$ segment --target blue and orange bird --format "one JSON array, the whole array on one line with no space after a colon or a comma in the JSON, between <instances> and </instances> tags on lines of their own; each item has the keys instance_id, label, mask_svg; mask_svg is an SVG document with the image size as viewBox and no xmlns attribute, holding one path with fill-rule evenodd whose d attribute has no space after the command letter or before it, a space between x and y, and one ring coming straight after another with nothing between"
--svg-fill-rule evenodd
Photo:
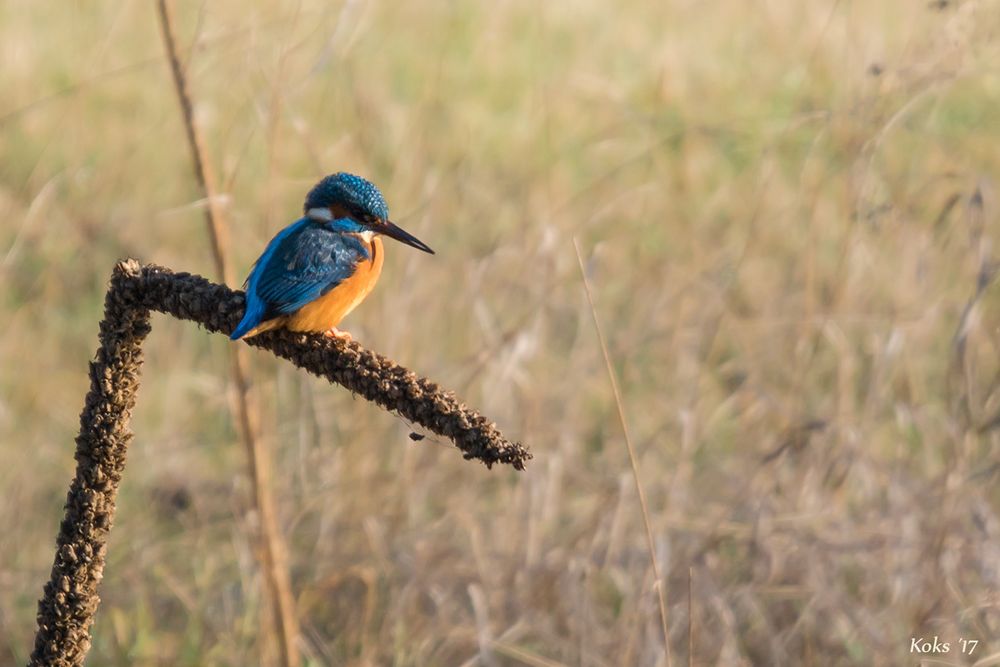
<instances>
[{"instance_id":1,"label":"blue and orange bird","mask_svg":"<svg viewBox=\"0 0 1000 667\"><path fill-rule=\"evenodd\" d=\"M304 216L285 228L272 239L253 267L244 285L246 293L246 308L244 316L229 338L235 340L256 335L265 331L283 327L293 331L322 332L329 336L350 340L350 334L336 328L341 320L369 295L380 275L384 258L383 246L380 236L384 235L433 255L431 248L390 221L386 202L377 187L361 177L342 172L324 177L307 195L304 206Z\"/></svg>"}]
</instances>

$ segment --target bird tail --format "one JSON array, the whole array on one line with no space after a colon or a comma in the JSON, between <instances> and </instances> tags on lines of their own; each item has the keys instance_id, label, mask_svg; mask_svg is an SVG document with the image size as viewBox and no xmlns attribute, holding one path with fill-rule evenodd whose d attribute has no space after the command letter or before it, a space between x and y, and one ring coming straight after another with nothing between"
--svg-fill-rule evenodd
<instances>
[{"instance_id":1,"label":"bird tail","mask_svg":"<svg viewBox=\"0 0 1000 667\"><path fill-rule=\"evenodd\" d=\"M259 333L259 331L254 331L261 322L263 315L263 310L262 305L256 299L248 300L246 310L244 316L240 322L230 335L230 340L238 340L248 335Z\"/></svg>"}]
</instances>

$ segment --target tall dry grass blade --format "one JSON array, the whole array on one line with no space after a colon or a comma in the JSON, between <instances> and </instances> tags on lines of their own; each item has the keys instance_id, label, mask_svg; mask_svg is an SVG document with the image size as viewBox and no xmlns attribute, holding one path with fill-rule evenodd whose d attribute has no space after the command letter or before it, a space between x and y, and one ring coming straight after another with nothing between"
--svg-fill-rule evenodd
<instances>
[{"instance_id":1,"label":"tall dry grass blade","mask_svg":"<svg viewBox=\"0 0 1000 667\"><path fill-rule=\"evenodd\" d=\"M234 404L238 429L247 457L248 473L251 480L253 505L259 517L259 556L273 627L283 667L297 667L301 662L297 642L299 632L284 543L278 524L272 487L270 453L260 438L255 418L258 411L252 408L245 347L233 346L230 353L230 374L235 391ZM232 270L228 260L228 227L220 209L214 175L208 163L204 141L194 118L192 99L183 67L178 54L176 32L170 3L166 0L158 0L159 21L178 101L180 105L196 178L206 200L205 216L217 275L225 283L232 284Z\"/></svg>"},{"instance_id":2,"label":"tall dry grass blade","mask_svg":"<svg viewBox=\"0 0 1000 667\"><path fill-rule=\"evenodd\" d=\"M38 606L36 636L29 667L74 667L82 664L90 647L90 630L99 602L97 587L103 575L108 536L114 519L116 497L132 435L129 423L139 384L143 342L150 330L151 310L197 322L210 331L228 334L242 317L245 302L242 294L190 274L175 274L166 269L127 260L116 265L106 297L104 317L100 325L100 346L90 368L90 387L80 419L81 427L76 442L77 469L67 495L64 518L60 526L52 571ZM316 335L277 331L259 335L250 344L266 349L304 369L343 385L357 394L453 440L467 459L478 458L488 466L500 461L521 470L531 454L519 444L507 441L491 422L430 381L354 343L335 341Z\"/></svg>"},{"instance_id":3,"label":"tall dry grass blade","mask_svg":"<svg viewBox=\"0 0 1000 667\"><path fill-rule=\"evenodd\" d=\"M666 602L665 583L660 573L650 521L646 496L640 479L637 460L631 439L623 406L623 402L606 343L596 310L578 240L574 237L573 242L580 269L582 280L615 400L620 423L623 433L639 501L645 530L648 551L654 575L664 643L668 667L672 664L668 619Z\"/></svg>"},{"instance_id":4,"label":"tall dry grass blade","mask_svg":"<svg viewBox=\"0 0 1000 667\"><path fill-rule=\"evenodd\" d=\"M194 117L193 103L183 65L178 54L175 24L169 0L158 0L158 18L176 93L181 109L186 136L191 152L196 179L206 201L205 214L212 250L214 264L220 279L228 284L232 282L231 268L228 262L228 244L229 240L228 227L222 214L214 174L208 164L204 141Z\"/></svg>"},{"instance_id":5,"label":"tall dry grass blade","mask_svg":"<svg viewBox=\"0 0 1000 667\"><path fill-rule=\"evenodd\" d=\"M689 565L688 572L688 645L688 667L693 667L694 645L694 632L693 609L693 588L692 584L693 574L693 567Z\"/></svg>"}]
</instances>

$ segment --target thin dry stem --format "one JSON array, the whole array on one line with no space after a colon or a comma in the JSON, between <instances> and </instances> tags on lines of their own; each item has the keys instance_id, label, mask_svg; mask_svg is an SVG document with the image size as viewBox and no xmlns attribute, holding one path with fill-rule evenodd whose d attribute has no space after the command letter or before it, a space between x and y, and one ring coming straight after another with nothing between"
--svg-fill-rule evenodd
<instances>
[{"instance_id":1,"label":"thin dry stem","mask_svg":"<svg viewBox=\"0 0 1000 667\"><path fill-rule=\"evenodd\" d=\"M693 608L693 588L692 584L693 574L693 567L689 566L688 571L688 661L688 667L693 667L694 662L694 631Z\"/></svg>"},{"instance_id":2,"label":"thin dry stem","mask_svg":"<svg viewBox=\"0 0 1000 667\"><path fill-rule=\"evenodd\" d=\"M228 284L232 282L231 268L228 263L227 251L229 238L228 229L221 211L214 175L208 164L205 144L194 118L193 104L185 73L177 49L176 31L171 6L167 0L158 0L159 22L171 70L174 86L181 109L187 140L191 151L195 176L206 200L205 215L212 247L213 261L220 278Z\"/></svg>"},{"instance_id":3,"label":"thin dry stem","mask_svg":"<svg viewBox=\"0 0 1000 667\"><path fill-rule=\"evenodd\" d=\"M29 666L71 667L82 664L90 647L90 630L99 602L97 587L103 576L107 541L115 514L115 502L132 433L128 422L136 400L142 356L141 344L150 330L149 312L157 311L197 322L212 332L229 333L243 315L244 295L195 276L127 260L116 265L105 301L105 314L100 326L100 346L90 368L90 387L80 419L81 429L76 441L77 468L67 498L51 574L38 607L38 627ZM507 463L520 470L532 455L519 444L507 441L492 422L428 380L358 345L313 334L273 331L251 339L250 344L268 350L317 375L326 378L455 442L467 459L478 458L489 467L496 462Z\"/></svg>"},{"instance_id":4,"label":"thin dry stem","mask_svg":"<svg viewBox=\"0 0 1000 667\"><path fill-rule=\"evenodd\" d=\"M278 524L271 479L270 453L260 437L254 418L258 411L250 408L252 399L245 348L233 347L231 353L230 373L235 390L234 404L239 433L247 455L248 473L251 479L252 501L259 517L259 555L276 638L283 667L296 667L301 663L297 642L299 632L284 543ZM192 99L183 67L178 54L176 34L170 3L166 0L158 0L159 20L191 153L195 175L206 201L205 215L217 275L224 283L231 284L233 276L228 259L228 227L220 209L213 171L209 166L205 144L194 118Z\"/></svg>"},{"instance_id":5,"label":"thin dry stem","mask_svg":"<svg viewBox=\"0 0 1000 667\"><path fill-rule=\"evenodd\" d=\"M604 336L595 307L578 241L575 237L573 241L585 291L612 389L634 479L640 504L647 542L647 546L655 580L655 588L657 593L664 644L668 667L672 662L664 580L660 573L651 526L646 496L640 479L637 460L631 439L623 406L623 402Z\"/></svg>"}]
</instances>

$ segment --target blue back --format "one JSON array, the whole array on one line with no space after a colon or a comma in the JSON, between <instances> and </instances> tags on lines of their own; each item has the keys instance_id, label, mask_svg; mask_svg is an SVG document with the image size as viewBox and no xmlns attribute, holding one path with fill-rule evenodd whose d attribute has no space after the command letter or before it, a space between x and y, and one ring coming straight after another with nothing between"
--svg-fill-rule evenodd
<instances>
[{"instance_id":1,"label":"blue back","mask_svg":"<svg viewBox=\"0 0 1000 667\"><path fill-rule=\"evenodd\" d=\"M337 220L327 223L302 218L284 229L274 237L254 266L244 286L246 290L246 311L242 320L230 337L236 341L262 322L283 315L289 315L328 292L353 274L359 262L370 259L367 249L357 236L343 232L354 225L353 221Z\"/></svg>"}]
</instances>

